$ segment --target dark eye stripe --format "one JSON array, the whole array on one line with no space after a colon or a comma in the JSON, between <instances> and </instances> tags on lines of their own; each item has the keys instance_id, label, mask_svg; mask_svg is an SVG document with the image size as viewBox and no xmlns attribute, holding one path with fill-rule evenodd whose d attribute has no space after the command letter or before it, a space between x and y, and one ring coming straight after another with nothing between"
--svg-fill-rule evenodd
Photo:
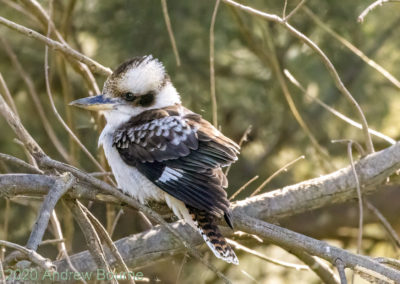
<instances>
[{"instance_id":1,"label":"dark eye stripe","mask_svg":"<svg viewBox=\"0 0 400 284\"><path fill-rule=\"evenodd\" d=\"M140 98L138 102L139 105L143 107L147 107L150 106L154 103L155 97L154 93L150 92L142 96L140 96Z\"/></svg>"}]
</instances>

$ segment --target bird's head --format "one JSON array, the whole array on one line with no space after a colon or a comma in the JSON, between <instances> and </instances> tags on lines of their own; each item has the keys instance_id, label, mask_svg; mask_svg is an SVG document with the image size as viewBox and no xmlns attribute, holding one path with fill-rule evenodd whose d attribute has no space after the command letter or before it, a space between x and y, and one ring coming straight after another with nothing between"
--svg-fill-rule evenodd
<instances>
[{"instance_id":1,"label":"bird's head","mask_svg":"<svg viewBox=\"0 0 400 284\"><path fill-rule=\"evenodd\" d=\"M71 105L94 111L103 111L106 117L107 121L115 116L122 117L130 117L135 116L146 110L166 107L181 103L179 95L170 80L162 63L150 55L149 56L137 57L123 63L109 76L104 84L102 94L95 96L79 99L69 103Z\"/></svg>"}]
</instances>

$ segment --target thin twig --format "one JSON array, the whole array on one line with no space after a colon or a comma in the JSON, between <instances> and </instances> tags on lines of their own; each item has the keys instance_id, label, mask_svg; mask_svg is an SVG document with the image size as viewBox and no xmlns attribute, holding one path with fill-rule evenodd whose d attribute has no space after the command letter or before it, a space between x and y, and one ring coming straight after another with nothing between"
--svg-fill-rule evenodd
<instances>
[{"instance_id":1,"label":"thin twig","mask_svg":"<svg viewBox=\"0 0 400 284\"><path fill-rule=\"evenodd\" d=\"M53 230L53 234L56 239L63 240L64 238L61 227L61 225L55 210L53 210L51 214L50 222ZM57 258L58 259L64 256L67 257L68 255L65 243L65 241L63 241L58 243L57 244L58 250L59 252Z\"/></svg>"},{"instance_id":2,"label":"thin twig","mask_svg":"<svg viewBox=\"0 0 400 284\"><path fill-rule=\"evenodd\" d=\"M219 5L220 5L220 0L217 0L215 4L212 16L210 27L209 35L210 47L209 45L210 50L210 54L209 58L210 64L210 90L212 105L212 119L214 127L218 128L218 115L217 100L216 96L215 77L215 69L214 65L215 49L214 31L215 23Z\"/></svg>"},{"instance_id":3,"label":"thin twig","mask_svg":"<svg viewBox=\"0 0 400 284\"><path fill-rule=\"evenodd\" d=\"M24 168L24 171L30 173L43 174L43 171L31 165L20 159L13 156L2 153L0 153L0 160L11 163L19 167Z\"/></svg>"},{"instance_id":4,"label":"thin twig","mask_svg":"<svg viewBox=\"0 0 400 284\"><path fill-rule=\"evenodd\" d=\"M5 101L2 95L0 93L0 112L6 120L8 124L12 129L17 136L22 140L24 145L32 155L37 156L43 156L44 152L37 143L30 135L23 125L18 117L14 113Z\"/></svg>"},{"instance_id":5,"label":"thin twig","mask_svg":"<svg viewBox=\"0 0 400 284\"><path fill-rule=\"evenodd\" d=\"M118 250L107 231L98 219L84 206L79 202L77 200L77 203L83 211L86 214L98 233L100 238L103 240L110 250L112 254L116 260L118 265L122 267L127 274L128 276L129 274L129 269L123 259ZM128 282L134 284L135 282L130 276Z\"/></svg>"},{"instance_id":6,"label":"thin twig","mask_svg":"<svg viewBox=\"0 0 400 284\"><path fill-rule=\"evenodd\" d=\"M339 284L339 280L335 274L330 268L330 267L323 262L323 261L316 257L315 257L300 249L288 249L287 251L295 256L300 260L306 264L317 276L321 279L323 283L328 284ZM286 249L285 247L282 248Z\"/></svg>"},{"instance_id":7,"label":"thin twig","mask_svg":"<svg viewBox=\"0 0 400 284\"><path fill-rule=\"evenodd\" d=\"M392 226L379 210L370 202L366 199L364 199L364 202L369 210L375 215L382 224L385 229L390 237L393 241L397 248L400 248L400 238Z\"/></svg>"},{"instance_id":8,"label":"thin twig","mask_svg":"<svg viewBox=\"0 0 400 284\"><path fill-rule=\"evenodd\" d=\"M327 152L319 143L302 117L295 104L283 75L281 67L276 53L275 44L273 40L272 36L270 32L270 29L267 25L265 28L266 34L266 38L267 42L271 55L271 62L273 70L278 80L281 89L288 104L289 108L293 115L296 120L307 136L310 140L312 144L319 153L320 153L326 160L329 156Z\"/></svg>"},{"instance_id":9,"label":"thin twig","mask_svg":"<svg viewBox=\"0 0 400 284\"><path fill-rule=\"evenodd\" d=\"M222 0L224 3L242 10L252 15L257 16L269 21L275 22L281 25L287 29L292 35L299 39L307 45L319 55L332 77L338 90L341 92L355 109L360 117L363 126L362 131L363 129L364 138L368 153L374 152L374 149L371 137L368 131L368 124L364 114L361 108L357 102L345 86L342 81L334 66L330 60L320 48L310 39L302 33L278 16L277 15L265 13L250 7L238 3L232 0Z\"/></svg>"},{"instance_id":10,"label":"thin twig","mask_svg":"<svg viewBox=\"0 0 400 284\"><path fill-rule=\"evenodd\" d=\"M358 22L362 23L369 12L370 12L378 6L382 6L384 3L393 2L400 2L400 0L380 0L376 1L371 4L360 14L358 18L357 17Z\"/></svg>"},{"instance_id":11,"label":"thin twig","mask_svg":"<svg viewBox=\"0 0 400 284\"><path fill-rule=\"evenodd\" d=\"M250 196L251 197L257 195L271 180L280 174L280 173L285 172L293 165L297 162L305 158L305 156L303 155L286 164L282 167L276 171L263 182Z\"/></svg>"},{"instance_id":12,"label":"thin twig","mask_svg":"<svg viewBox=\"0 0 400 284\"><path fill-rule=\"evenodd\" d=\"M363 203L360 185L359 178L357 173L355 167L353 159L352 148L353 142L349 140L347 147L347 152L356 183L356 188L358 197L359 213L359 227L357 243L357 251L358 255L361 251L362 247L363 225Z\"/></svg>"},{"instance_id":13,"label":"thin twig","mask_svg":"<svg viewBox=\"0 0 400 284\"><path fill-rule=\"evenodd\" d=\"M169 36L172 47L175 57L177 66L180 66L180 58L176 43L169 16L168 11L167 3L166 0L161 0L162 9L165 22Z\"/></svg>"},{"instance_id":14,"label":"thin twig","mask_svg":"<svg viewBox=\"0 0 400 284\"><path fill-rule=\"evenodd\" d=\"M46 32L49 23L52 30L55 34L58 40L63 44L68 47L72 49L68 44L61 34L56 28L54 23L51 20L49 16L39 2L35 0L20 0L25 5L27 10L31 13L35 15L38 21L42 23ZM92 73L86 64L83 63L78 60L72 58L66 55L66 58L73 68L75 70L80 74L90 89L96 94L100 93L97 83Z\"/></svg>"},{"instance_id":15,"label":"thin twig","mask_svg":"<svg viewBox=\"0 0 400 284\"><path fill-rule=\"evenodd\" d=\"M271 258L263 254L249 248L237 242L227 238L227 242L236 249L239 250L243 251L259 258L273 264L287 268L292 269L294 269L300 271L308 271L310 270L309 266L303 265L294 264L282 261Z\"/></svg>"},{"instance_id":16,"label":"thin twig","mask_svg":"<svg viewBox=\"0 0 400 284\"><path fill-rule=\"evenodd\" d=\"M321 20L308 8L304 7L303 9L310 18L319 26L334 38L337 40L355 54L371 67L377 71L393 84L396 88L400 89L400 81L396 78L388 71L369 57L359 49L347 40L332 29Z\"/></svg>"},{"instance_id":17,"label":"thin twig","mask_svg":"<svg viewBox=\"0 0 400 284\"><path fill-rule=\"evenodd\" d=\"M57 118L64 128L79 146L100 171L106 172L106 171L101 165L93 156L90 152L82 143L65 122L64 120L59 113L55 105L51 89L49 75L49 65L48 60L49 58L48 53L49 49L47 45L45 47L45 56L44 71L45 77L46 89L50 103L51 106L53 111ZM47 33L47 37L49 37L51 29L50 28L51 25L49 24Z\"/></svg>"},{"instance_id":18,"label":"thin twig","mask_svg":"<svg viewBox=\"0 0 400 284\"><path fill-rule=\"evenodd\" d=\"M5 240L9 239L8 238L9 222L10 216L10 200L7 198L6 197L5 204L4 215L3 234L2 238ZM5 249L4 247L0 247L0 260L4 260Z\"/></svg>"},{"instance_id":19,"label":"thin twig","mask_svg":"<svg viewBox=\"0 0 400 284\"><path fill-rule=\"evenodd\" d=\"M9 6L15 10L21 13L25 16L29 18L35 23L37 23L37 21L33 15L29 12L27 11L15 1L9 0L1 0L1 2L2 2Z\"/></svg>"},{"instance_id":20,"label":"thin twig","mask_svg":"<svg viewBox=\"0 0 400 284\"><path fill-rule=\"evenodd\" d=\"M283 20L287 22L305 3L308 0L301 0L301 2L290 12L288 16L284 17L286 16L283 16Z\"/></svg>"},{"instance_id":21,"label":"thin twig","mask_svg":"<svg viewBox=\"0 0 400 284\"><path fill-rule=\"evenodd\" d=\"M26 257L33 263L39 266L47 271L52 271L54 270L54 266L52 262L39 254L35 251L19 245L17 244L2 240L0 240L0 245L3 246L11 248L18 251L24 255Z\"/></svg>"},{"instance_id":22,"label":"thin twig","mask_svg":"<svg viewBox=\"0 0 400 284\"><path fill-rule=\"evenodd\" d=\"M359 211L359 221L357 243L357 253L360 253L362 248L363 228L363 200L362 196L360 183L358 175L356 171L355 165L353 159L352 146L355 145L359 152L361 156L364 156L364 150L360 144L351 140L345 139L342 139L338 140L332 140L332 143L347 143L347 152L350 163L351 168L355 181L356 185L356 189L358 201ZM354 279L354 273L353 275L353 281Z\"/></svg>"},{"instance_id":23,"label":"thin twig","mask_svg":"<svg viewBox=\"0 0 400 284\"><path fill-rule=\"evenodd\" d=\"M338 271L340 279L340 283L343 284L347 284L347 279L345 273L345 267L343 261L339 258L337 258L335 262L335 265Z\"/></svg>"},{"instance_id":24,"label":"thin twig","mask_svg":"<svg viewBox=\"0 0 400 284\"><path fill-rule=\"evenodd\" d=\"M153 227L153 225L149 218L144 213L140 211L138 211L138 215L141 217L145 224L146 229L149 229Z\"/></svg>"},{"instance_id":25,"label":"thin twig","mask_svg":"<svg viewBox=\"0 0 400 284\"><path fill-rule=\"evenodd\" d=\"M183 271L183 268L188 258L188 254L186 253L184 253L181 263L181 264L178 271L176 278L175 283L180 283L179 280L181 275Z\"/></svg>"},{"instance_id":26,"label":"thin twig","mask_svg":"<svg viewBox=\"0 0 400 284\"><path fill-rule=\"evenodd\" d=\"M247 141L249 133L250 134L252 130L252 125L249 125L244 132L238 144L241 149L242 147L244 142ZM224 176L228 176L229 172L231 168L232 164L230 164L226 169L224 174L226 175Z\"/></svg>"},{"instance_id":27,"label":"thin twig","mask_svg":"<svg viewBox=\"0 0 400 284\"><path fill-rule=\"evenodd\" d=\"M11 108L14 112L17 117L20 117L13 98L5 81L0 72L0 87L2 87L5 93L5 96L8 100L10 104ZM26 148L23 148L23 150L28 159L33 166L37 166L32 156Z\"/></svg>"},{"instance_id":28,"label":"thin twig","mask_svg":"<svg viewBox=\"0 0 400 284\"><path fill-rule=\"evenodd\" d=\"M56 63L57 69L60 80L63 100L65 107L66 124L70 127L71 131L75 133L76 131L75 123L73 117L73 113L72 115L73 109L67 106L73 99L71 88L71 84L69 80L68 75L65 57L61 56L56 56ZM77 164L77 146L73 138L69 135L69 142L68 140L69 148L69 153L70 161L67 163L73 164Z\"/></svg>"},{"instance_id":29,"label":"thin twig","mask_svg":"<svg viewBox=\"0 0 400 284\"><path fill-rule=\"evenodd\" d=\"M387 264L397 268L398 269L400 269L400 260L395 259L391 258L390 258L379 257L374 259L380 263Z\"/></svg>"},{"instance_id":30,"label":"thin twig","mask_svg":"<svg viewBox=\"0 0 400 284\"><path fill-rule=\"evenodd\" d=\"M94 72L107 76L112 73L111 69L105 67L99 63L77 51L57 41L51 39L33 30L18 24L3 17L0 17L0 24L5 26L26 36L33 38L42 42L53 49L84 63Z\"/></svg>"},{"instance_id":31,"label":"thin twig","mask_svg":"<svg viewBox=\"0 0 400 284\"><path fill-rule=\"evenodd\" d=\"M298 81L286 68L283 72L293 85L294 84L297 87L309 98L314 101L318 104L337 117L341 119L351 125L357 128L362 129L362 125L359 123L351 119L338 111L326 104L318 98L309 94L308 92ZM384 140L393 145L397 142L393 139L382 133L377 131L370 128L368 130L371 134Z\"/></svg>"},{"instance_id":32,"label":"thin twig","mask_svg":"<svg viewBox=\"0 0 400 284\"><path fill-rule=\"evenodd\" d=\"M244 132L238 144L241 148L243 145L243 143L247 141L248 137L252 130L252 125L249 125Z\"/></svg>"},{"instance_id":33,"label":"thin twig","mask_svg":"<svg viewBox=\"0 0 400 284\"><path fill-rule=\"evenodd\" d=\"M11 108L18 117L19 115L17 108L9 90L5 81L0 71L0 87L3 88L4 93L5 97L8 101L9 104Z\"/></svg>"},{"instance_id":34,"label":"thin twig","mask_svg":"<svg viewBox=\"0 0 400 284\"><path fill-rule=\"evenodd\" d=\"M2 263L2 259L0 259L0 283L6 283L6 278L4 272L3 264Z\"/></svg>"},{"instance_id":35,"label":"thin twig","mask_svg":"<svg viewBox=\"0 0 400 284\"><path fill-rule=\"evenodd\" d=\"M91 176L95 177L99 178L97 177L113 176L113 173L111 172L91 172L90 174Z\"/></svg>"},{"instance_id":36,"label":"thin twig","mask_svg":"<svg viewBox=\"0 0 400 284\"><path fill-rule=\"evenodd\" d=\"M259 178L259 176L257 175L255 176L251 179L248 181L237 190L229 199L230 202L232 200L239 194L253 182Z\"/></svg>"},{"instance_id":37,"label":"thin twig","mask_svg":"<svg viewBox=\"0 0 400 284\"><path fill-rule=\"evenodd\" d=\"M114 220L113 221L113 225L112 223L111 229L109 233L110 237L112 237L114 233L119 220L124 213L125 213L123 209L121 208L118 212Z\"/></svg>"},{"instance_id":38,"label":"thin twig","mask_svg":"<svg viewBox=\"0 0 400 284\"><path fill-rule=\"evenodd\" d=\"M75 267L72 263L67 250L61 227L61 225L56 214L55 210L53 210L51 214L51 222L56 240L61 240L60 242L56 242L59 250L59 254L57 258L58 259L64 256L66 260L69 265L69 267L73 272L78 273L77 269ZM86 284L86 280L81 277L79 281L85 284ZM40 245L44 243L42 241Z\"/></svg>"},{"instance_id":39,"label":"thin twig","mask_svg":"<svg viewBox=\"0 0 400 284\"><path fill-rule=\"evenodd\" d=\"M56 181L53 187L50 192L46 196L43 202L41 207L36 221L33 227L28 241L26 246L28 249L37 250L37 248L41 242L46 229L48 225L51 214L55 207L59 199L66 193L68 189L72 187L76 180L74 176L69 173L65 173L59 177Z\"/></svg>"},{"instance_id":40,"label":"thin twig","mask_svg":"<svg viewBox=\"0 0 400 284\"><path fill-rule=\"evenodd\" d=\"M286 13L288 0L285 0L284 3L282 14L282 17L283 19L286 18Z\"/></svg>"},{"instance_id":41,"label":"thin twig","mask_svg":"<svg viewBox=\"0 0 400 284\"><path fill-rule=\"evenodd\" d=\"M31 78L22 66L14 52L8 42L4 37L0 37L1 42L5 51L16 69L26 85L28 89L28 92L32 99L40 119L45 130L47 134L57 150L60 154L67 162L72 163L67 152L54 130L48 119L46 114L40 101L39 97L32 79Z\"/></svg>"},{"instance_id":42,"label":"thin twig","mask_svg":"<svg viewBox=\"0 0 400 284\"><path fill-rule=\"evenodd\" d=\"M40 246L48 245L53 244L58 244L64 242L65 242L66 239L65 238L63 239L50 239L42 241L39 245Z\"/></svg>"},{"instance_id":43,"label":"thin twig","mask_svg":"<svg viewBox=\"0 0 400 284\"><path fill-rule=\"evenodd\" d=\"M87 215L82 209L78 202L79 201L74 201L66 200L66 202L70 208L77 222L83 233L89 250L98 268L103 269L108 272L111 272L110 267L106 259L106 257L98 235L93 225ZM113 283L116 283L116 281L113 277Z\"/></svg>"}]
</instances>

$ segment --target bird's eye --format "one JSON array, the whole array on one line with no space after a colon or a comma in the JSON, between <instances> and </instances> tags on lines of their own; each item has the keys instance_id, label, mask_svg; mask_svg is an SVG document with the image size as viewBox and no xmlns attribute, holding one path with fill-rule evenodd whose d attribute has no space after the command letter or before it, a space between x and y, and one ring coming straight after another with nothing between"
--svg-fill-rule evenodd
<instances>
[{"instance_id":1,"label":"bird's eye","mask_svg":"<svg viewBox=\"0 0 400 284\"><path fill-rule=\"evenodd\" d=\"M124 94L123 95L122 97L127 101L132 101L137 97L132 93L129 92Z\"/></svg>"}]
</instances>

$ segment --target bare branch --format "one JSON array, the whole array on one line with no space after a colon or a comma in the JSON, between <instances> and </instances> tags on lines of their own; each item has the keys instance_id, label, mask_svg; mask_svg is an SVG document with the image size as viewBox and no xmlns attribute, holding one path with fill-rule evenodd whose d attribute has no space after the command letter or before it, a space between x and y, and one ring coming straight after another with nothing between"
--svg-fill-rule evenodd
<instances>
[{"instance_id":1,"label":"bare branch","mask_svg":"<svg viewBox=\"0 0 400 284\"><path fill-rule=\"evenodd\" d=\"M40 243L39 246L41 246L53 244L58 244L66 241L64 240L66 239L47 239L49 240L45 240Z\"/></svg>"},{"instance_id":2,"label":"bare branch","mask_svg":"<svg viewBox=\"0 0 400 284\"><path fill-rule=\"evenodd\" d=\"M308 8L304 7L303 9L310 18L320 27L346 47L355 54L363 60L364 62L377 71L393 84L396 88L400 89L400 81L384 68L369 57L359 49L347 40L341 36L322 21Z\"/></svg>"},{"instance_id":3,"label":"bare branch","mask_svg":"<svg viewBox=\"0 0 400 284\"><path fill-rule=\"evenodd\" d=\"M305 3L308 0L301 0L298 4L286 17L284 16L283 15L283 20L287 22Z\"/></svg>"},{"instance_id":4,"label":"bare branch","mask_svg":"<svg viewBox=\"0 0 400 284\"><path fill-rule=\"evenodd\" d=\"M2 260L0 257L0 282L2 283L6 283L6 278L4 272L3 263L2 265Z\"/></svg>"},{"instance_id":5,"label":"bare branch","mask_svg":"<svg viewBox=\"0 0 400 284\"><path fill-rule=\"evenodd\" d=\"M112 72L109 68L105 67L92 59L61 43L53 40L31 29L25 27L21 25L15 23L3 17L0 17L0 24L1 24L26 36L33 38L42 42L53 49L73 58L81 62L86 64L94 72L106 76L110 75Z\"/></svg>"},{"instance_id":6,"label":"bare branch","mask_svg":"<svg viewBox=\"0 0 400 284\"><path fill-rule=\"evenodd\" d=\"M343 262L345 267L351 268L355 270L361 270L366 273L370 270L371 272L378 273L384 279L400 282L400 272L394 269L387 267L368 257L354 254L342 249L332 246L325 242L316 240L289 230L270 224L242 214L238 214L234 213L234 223L237 229L258 235L276 244L303 250L312 255L317 256L326 260L335 265L336 258L340 258Z\"/></svg>"},{"instance_id":7,"label":"bare branch","mask_svg":"<svg viewBox=\"0 0 400 284\"><path fill-rule=\"evenodd\" d=\"M70 269L76 273L78 272L71 262L65 243L65 238L64 240L61 228L61 225L59 221L56 213L54 209L51 214L51 219L50 219L54 234L57 239L55 240L58 247L59 253L57 257L57 259L63 258L64 256L67 261L69 265ZM80 279L81 282L85 284L87 283L84 279ZM43 240L39 245L39 246L44 244ZM47 241L50 243L51 239Z\"/></svg>"},{"instance_id":8,"label":"bare branch","mask_svg":"<svg viewBox=\"0 0 400 284\"><path fill-rule=\"evenodd\" d=\"M80 203L78 203L81 208L85 214L86 214L93 225L95 227L97 232L101 238L103 240L110 250L117 262L117 265L123 268L125 272L129 274L129 270L123 259L120 254L117 248L114 244L112 240L110 235L107 232L107 231L97 218L84 206ZM135 283L133 279L129 279L129 282L134 284Z\"/></svg>"},{"instance_id":9,"label":"bare branch","mask_svg":"<svg viewBox=\"0 0 400 284\"><path fill-rule=\"evenodd\" d=\"M219 5L221 0L217 0L215 4L213 12L211 21L209 34L210 46L210 54L209 58L210 64L210 90L212 105L212 119L214 127L218 128L218 112L216 95L215 78L214 56L214 52L215 48L214 43L214 31L215 23Z\"/></svg>"},{"instance_id":10,"label":"bare branch","mask_svg":"<svg viewBox=\"0 0 400 284\"><path fill-rule=\"evenodd\" d=\"M400 261L396 259L388 258L379 257L374 259L380 263L387 264L397 268L400 269Z\"/></svg>"},{"instance_id":11,"label":"bare branch","mask_svg":"<svg viewBox=\"0 0 400 284\"><path fill-rule=\"evenodd\" d=\"M322 176L278 189L240 201L234 202L232 206L233 211L242 212L248 215L265 220L272 218L281 218L298 214L303 212L333 204L347 201L357 197L354 175L350 166ZM362 194L366 195L380 189L378 185L383 182L400 167L400 142L390 147L365 157L355 164L361 186ZM66 194L71 198L80 198L118 203L124 202L135 208L134 202L121 193L103 182L95 179L88 182L85 175L76 169L61 163L50 160L45 165L55 165L63 171L71 171L80 179L74 187ZM56 178L51 176L30 174L5 174L0 176L0 196L33 195L45 195L53 185Z\"/></svg>"},{"instance_id":12,"label":"bare branch","mask_svg":"<svg viewBox=\"0 0 400 284\"><path fill-rule=\"evenodd\" d=\"M257 175L255 176L251 179L248 181L235 192L229 199L230 200L232 200L245 189L253 182L259 178L259 176Z\"/></svg>"},{"instance_id":13,"label":"bare branch","mask_svg":"<svg viewBox=\"0 0 400 284\"><path fill-rule=\"evenodd\" d=\"M291 185L250 198L236 202L232 205L233 211L237 210L245 213L253 217L265 220L269 218L280 218L297 214L314 209L323 207L327 205L345 201L357 197L356 188L356 182L350 165L347 167L323 176ZM386 180L386 178L397 171L400 167L400 142L382 151L368 155L355 164L356 169L363 194L367 194L377 190L377 186Z\"/></svg>"},{"instance_id":14,"label":"bare branch","mask_svg":"<svg viewBox=\"0 0 400 284\"><path fill-rule=\"evenodd\" d=\"M338 271L340 279L340 283L343 284L347 284L347 279L345 273L345 267L343 261L339 258L337 258L335 262L335 265Z\"/></svg>"},{"instance_id":15,"label":"bare branch","mask_svg":"<svg viewBox=\"0 0 400 284\"><path fill-rule=\"evenodd\" d=\"M42 105L40 101L39 97L32 79L25 70L22 66L16 55L7 41L4 37L0 37L1 42L5 51L10 59L12 63L27 86L29 95L30 95L41 120L44 128L50 139L54 145L57 150L66 161L70 163L69 155L53 129L46 115Z\"/></svg>"},{"instance_id":16,"label":"bare branch","mask_svg":"<svg viewBox=\"0 0 400 284\"><path fill-rule=\"evenodd\" d=\"M108 272L112 271L111 270L106 257L99 238L92 223L79 204L79 201L67 201L67 203L71 209L76 221L77 221L83 233L89 250L98 268L103 269ZM112 283L116 283L116 279L113 279ZM78 268L74 263L74 267Z\"/></svg>"},{"instance_id":17,"label":"bare branch","mask_svg":"<svg viewBox=\"0 0 400 284\"><path fill-rule=\"evenodd\" d=\"M46 229L48 225L51 214L55 207L58 201L62 196L75 182L75 178L71 174L67 173L62 175L55 181L54 185L45 198L40 209L39 213L26 246L28 249L37 250L37 248L41 242Z\"/></svg>"},{"instance_id":18,"label":"bare branch","mask_svg":"<svg viewBox=\"0 0 400 284\"><path fill-rule=\"evenodd\" d=\"M11 156L6 154L0 153L0 160L11 163L17 166L22 168L28 173L43 174L43 171L29 164L24 161L13 156Z\"/></svg>"},{"instance_id":19,"label":"bare branch","mask_svg":"<svg viewBox=\"0 0 400 284\"><path fill-rule=\"evenodd\" d=\"M307 45L320 56L323 62L333 78L337 88L342 93L355 109L360 117L363 127L363 132L368 153L372 153L374 149L371 137L368 131L368 124L366 120L365 116L361 108L357 102L345 86L341 80L339 75L330 60L320 48L310 39L302 33L278 16L277 15L265 13L247 6L238 3L232 0L222 0L224 3L242 10L252 15L257 16L269 21L275 22L281 25L287 29L292 35L299 39Z\"/></svg>"},{"instance_id":20,"label":"bare branch","mask_svg":"<svg viewBox=\"0 0 400 284\"><path fill-rule=\"evenodd\" d=\"M399 236L391 225L388 221L383 215L372 203L365 199L364 198L364 202L369 210L375 215L382 224L385 229L394 243L397 247L398 248L400 248L400 238Z\"/></svg>"},{"instance_id":21,"label":"bare branch","mask_svg":"<svg viewBox=\"0 0 400 284\"><path fill-rule=\"evenodd\" d=\"M359 123L355 121L344 115L335 109L326 104L318 98L311 95L307 92L307 91L298 81L286 68L283 72L293 85L294 84L297 87L309 98L314 101L328 111L337 117L341 119L351 125L360 129L362 129L362 125ZM373 129L369 128L368 130L371 134L384 140L393 145L397 142L393 139L384 134Z\"/></svg>"},{"instance_id":22,"label":"bare branch","mask_svg":"<svg viewBox=\"0 0 400 284\"><path fill-rule=\"evenodd\" d=\"M113 234L114 233L119 220L124 213L125 213L123 209L120 209L117 214L112 224L111 229L109 233L112 238Z\"/></svg>"},{"instance_id":23,"label":"bare branch","mask_svg":"<svg viewBox=\"0 0 400 284\"><path fill-rule=\"evenodd\" d=\"M289 108L293 115L296 120L307 136L310 140L312 144L315 148L321 155L323 157L327 159L329 155L325 149L320 145L318 141L313 134L299 112L291 95L288 87L284 77L282 73L281 67L276 54L275 45L268 26L264 29L266 30L266 36L267 42L271 55L271 61L272 67L277 78L281 89L288 104Z\"/></svg>"},{"instance_id":24,"label":"bare branch","mask_svg":"<svg viewBox=\"0 0 400 284\"><path fill-rule=\"evenodd\" d=\"M243 143L247 141L249 133L250 134L252 130L252 125L249 125L244 132L238 144L241 149L243 144ZM225 176L228 176L229 172L231 168L232 164L231 164L226 168L225 172Z\"/></svg>"},{"instance_id":25,"label":"bare branch","mask_svg":"<svg viewBox=\"0 0 400 284\"><path fill-rule=\"evenodd\" d=\"M51 271L54 270L54 266L52 262L42 256L35 251L13 243L7 241L1 240L0 241L0 245L14 249L20 252L26 257L33 263L37 265L47 271Z\"/></svg>"},{"instance_id":26,"label":"bare branch","mask_svg":"<svg viewBox=\"0 0 400 284\"><path fill-rule=\"evenodd\" d=\"M49 78L48 47L46 44L45 51L45 58L44 69L46 88L51 107L54 113L61 124L67 132L79 146L83 151L95 165L97 168L103 172L106 172L104 168L101 165L93 156L90 152L72 131L61 116L58 111L56 107L54 102L50 84ZM51 29L50 28L50 20L47 33L47 37L49 37Z\"/></svg>"},{"instance_id":27,"label":"bare branch","mask_svg":"<svg viewBox=\"0 0 400 284\"><path fill-rule=\"evenodd\" d=\"M23 142L25 146L28 150L33 156L41 156L45 154L38 144L34 141L30 135L26 130L21 123L20 119L16 116L4 100L0 93L0 114L5 118L7 122L16 134L19 139Z\"/></svg>"},{"instance_id":28,"label":"bare branch","mask_svg":"<svg viewBox=\"0 0 400 284\"><path fill-rule=\"evenodd\" d=\"M297 162L305 158L305 156L303 155L288 163L281 168L276 171L265 180L250 196L251 197L252 197L258 194L271 180L280 174L280 173L285 172L289 169L288 168L295 164Z\"/></svg>"},{"instance_id":29,"label":"bare branch","mask_svg":"<svg viewBox=\"0 0 400 284\"><path fill-rule=\"evenodd\" d=\"M35 15L36 19L41 22L46 31L49 24L59 41L63 44L69 47L68 43L66 41L56 28L54 23L51 20L49 16L37 0L22 0L21 1L30 12ZM66 56L66 58L71 65L82 77L88 86L95 94L99 94L100 92L99 88L93 75L86 64L83 63L76 59Z\"/></svg>"},{"instance_id":30,"label":"bare branch","mask_svg":"<svg viewBox=\"0 0 400 284\"><path fill-rule=\"evenodd\" d=\"M169 36L170 40L172 46L176 61L177 66L180 66L180 58L179 54L175 40L174 34L172 28L171 23L168 12L167 2L166 1L168 0L161 0L162 8L165 22Z\"/></svg>"},{"instance_id":31,"label":"bare branch","mask_svg":"<svg viewBox=\"0 0 400 284\"><path fill-rule=\"evenodd\" d=\"M250 217L245 214L234 212L233 215L234 223L237 229L258 235L271 242L286 249L301 250L324 259L334 264L337 258L343 259L346 267L354 269L365 269L380 274L384 277L400 282L400 272L382 265L378 262L368 257L354 254L347 251L330 245L325 242L319 241L294 232ZM185 247L180 243L170 241L174 237L163 227L157 226L151 230L116 241L116 245L127 265L136 267L146 265L158 260L169 257L172 255L185 252ZM71 256L71 260L80 271L94 271L96 267L92 259L89 257L88 252L81 252L81 253ZM201 237L191 229L189 225L183 225L180 221L171 225L186 239L190 239L192 245L198 245L202 243ZM64 260L55 262L57 268L61 271L65 269L67 264ZM232 230L226 230L223 235L228 236L232 234Z\"/></svg>"},{"instance_id":32,"label":"bare branch","mask_svg":"<svg viewBox=\"0 0 400 284\"><path fill-rule=\"evenodd\" d=\"M354 177L355 178L357 194L358 199L359 211L359 223L357 243L357 253L360 253L362 248L363 227L363 218L364 214L363 205L363 201L362 197L360 184L358 176L356 169L354 165L352 150L353 141L349 141L348 145L347 146L347 152Z\"/></svg>"},{"instance_id":33,"label":"bare branch","mask_svg":"<svg viewBox=\"0 0 400 284\"><path fill-rule=\"evenodd\" d=\"M311 269L308 266L289 263L271 258L263 254L244 246L237 242L229 239L227 239L227 242L233 247L238 250L240 250L250 254L268 262L276 265L291 269L307 271Z\"/></svg>"},{"instance_id":34,"label":"bare branch","mask_svg":"<svg viewBox=\"0 0 400 284\"><path fill-rule=\"evenodd\" d=\"M357 17L358 22L362 23L369 12L370 12L378 6L382 6L385 3L391 2L395 2L399 3L400 1L400 0L377 0L371 4L360 14L358 18Z\"/></svg>"},{"instance_id":35,"label":"bare branch","mask_svg":"<svg viewBox=\"0 0 400 284\"><path fill-rule=\"evenodd\" d=\"M19 117L19 114L14 101L9 90L5 81L0 71L0 86L3 90L5 95L5 97L8 101L8 102L15 114Z\"/></svg>"},{"instance_id":36,"label":"bare branch","mask_svg":"<svg viewBox=\"0 0 400 284\"><path fill-rule=\"evenodd\" d=\"M339 280L332 270L326 264L316 257L314 257L303 251L299 249L295 250L287 250L294 255L302 261L321 279L323 283L335 284L339 284Z\"/></svg>"}]
</instances>

